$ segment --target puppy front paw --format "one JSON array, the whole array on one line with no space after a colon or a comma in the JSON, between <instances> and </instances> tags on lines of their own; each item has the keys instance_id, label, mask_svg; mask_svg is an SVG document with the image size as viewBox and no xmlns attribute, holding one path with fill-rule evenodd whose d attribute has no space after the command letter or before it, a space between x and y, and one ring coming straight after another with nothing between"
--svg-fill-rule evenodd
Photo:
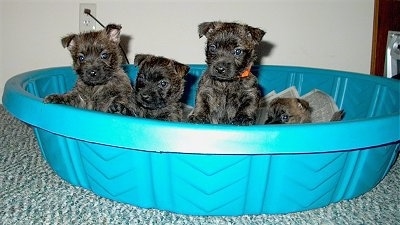
<instances>
[{"instance_id":1,"label":"puppy front paw","mask_svg":"<svg viewBox=\"0 0 400 225\"><path fill-rule=\"evenodd\" d=\"M192 114L188 116L188 122L196 123L200 123L204 124L205 123L209 123L209 122L205 116L198 115Z\"/></svg>"},{"instance_id":2,"label":"puppy front paw","mask_svg":"<svg viewBox=\"0 0 400 225\"><path fill-rule=\"evenodd\" d=\"M235 125L245 125L243 126L253 125L255 123L255 119L247 115L243 115L239 114L240 115L235 116L232 121L232 124Z\"/></svg>"},{"instance_id":3,"label":"puppy front paw","mask_svg":"<svg viewBox=\"0 0 400 225\"><path fill-rule=\"evenodd\" d=\"M133 112L127 107L123 104L118 102L115 102L111 104L108 109L107 112L111 113L115 113L125 115L132 116L133 114Z\"/></svg>"},{"instance_id":4,"label":"puppy front paw","mask_svg":"<svg viewBox=\"0 0 400 225\"><path fill-rule=\"evenodd\" d=\"M53 94L46 96L43 101L45 103L50 103L63 104L65 103L64 98L60 95L56 94Z\"/></svg>"}]
</instances>

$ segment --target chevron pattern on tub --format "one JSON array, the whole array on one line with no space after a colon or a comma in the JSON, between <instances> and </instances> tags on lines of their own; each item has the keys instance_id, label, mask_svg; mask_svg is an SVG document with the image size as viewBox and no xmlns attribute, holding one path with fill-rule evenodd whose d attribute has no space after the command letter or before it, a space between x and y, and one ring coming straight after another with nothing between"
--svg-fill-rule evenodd
<instances>
[{"instance_id":1,"label":"chevron pattern on tub","mask_svg":"<svg viewBox=\"0 0 400 225\"><path fill-rule=\"evenodd\" d=\"M200 215L211 215L230 214L230 212L245 212L249 214L273 213L285 210L289 212L317 208L353 195L357 185L365 185L365 191L377 184L368 183L368 176L383 176L389 168L381 164L365 165L366 157L379 157L392 162L396 154L396 146L390 147L378 147L367 155L358 151L311 154L265 155L212 155L169 153L159 153L124 149L73 140L65 140L70 149L74 149L72 154L79 153L79 157L73 156L75 161L70 168L79 180L78 185L88 189L101 196L145 208L154 208L181 213L196 211ZM63 152L62 156L68 161L68 155ZM373 172L365 172L367 169Z\"/></svg>"}]
</instances>

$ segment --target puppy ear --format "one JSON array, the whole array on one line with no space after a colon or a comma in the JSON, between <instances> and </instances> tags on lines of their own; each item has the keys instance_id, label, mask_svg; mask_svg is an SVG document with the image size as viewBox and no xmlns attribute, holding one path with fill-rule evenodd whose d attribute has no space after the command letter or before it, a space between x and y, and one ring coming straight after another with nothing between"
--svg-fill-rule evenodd
<instances>
[{"instance_id":1,"label":"puppy ear","mask_svg":"<svg viewBox=\"0 0 400 225\"><path fill-rule=\"evenodd\" d=\"M189 71L190 67L184 64L174 61L174 68L178 75L182 75L182 77L186 75Z\"/></svg>"},{"instance_id":2,"label":"puppy ear","mask_svg":"<svg viewBox=\"0 0 400 225\"><path fill-rule=\"evenodd\" d=\"M136 54L134 60L134 65L138 66L146 59L152 56L148 54Z\"/></svg>"},{"instance_id":3,"label":"puppy ear","mask_svg":"<svg viewBox=\"0 0 400 225\"><path fill-rule=\"evenodd\" d=\"M71 35L66 36L61 39L61 43L64 48L66 48L71 51L71 50L75 45L76 44L74 39L78 35L74 34L69 34Z\"/></svg>"},{"instance_id":4,"label":"puppy ear","mask_svg":"<svg viewBox=\"0 0 400 225\"><path fill-rule=\"evenodd\" d=\"M297 104L298 108L303 110L306 111L311 111L312 109L307 101L302 99L297 99Z\"/></svg>"},{"instance_id":5,"label":"puppy ear","mask_svg":"<svg viewBox=\"0 0 400 225\"><path fill-rule=\"evenodd\" d=\"M204 35L208 38L210 33L212 33L216 28L220 26L221 22L204 22L200 24L199 24L198 28L199 38L200 38Z\"/></svg>"},{"instance_id":6,"label":"puppy ear","mask_svg":"<svg viewBox=\"0 0 400 225\"><path fill-rule=\"evenodd\" d=\"M281 98L277 97L278 98L275 98L269 101L268 103L270 106L273 105L280 103L278 102L281 101Z\"/></svg>"},{"instance_id":7,"label":"puppy ear","mask_svg":"<svg viewBox=\"0 0 400 225\"><path fill-rule=\"evenodd\" d=\"M252 26L247 26L248 33L248 37L249 35L255 43L256 44L258 44L262 39L266 32L258 28L250 27Z\"/></svg>"},{"instance_id":8,"label":"puppy ear","mask_svg":"<svg viewBox=\"0 0 400 225\"><path fill-rule=\"evenodd\" d=\"M114 43L119 43L120 41L120 31L122 27L121 25L111 24L110 24L106 26L105 30L111 41L116 42Z\"/></svg>"}]
</instances>

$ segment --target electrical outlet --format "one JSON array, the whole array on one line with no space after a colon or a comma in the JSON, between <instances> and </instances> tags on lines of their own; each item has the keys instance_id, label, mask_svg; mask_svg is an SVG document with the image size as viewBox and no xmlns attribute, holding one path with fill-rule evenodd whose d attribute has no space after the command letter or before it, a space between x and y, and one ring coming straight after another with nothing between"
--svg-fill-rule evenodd
<instances>
[{"instance_id":1,"label":"electrical outlet","mask_svg":"<svg viewBox=\"0 0 400 225\"><path fill-rule=\"evenodd\" d=\"M92 31L96 30L96 21L91 17L84 12L86 8L87 9L90 10L90 14L94 16L95 18L96 14L96 4L88 3L81 3L79 7L79 31L81 32L85 32Z\"/></svg>"}]
</instances>

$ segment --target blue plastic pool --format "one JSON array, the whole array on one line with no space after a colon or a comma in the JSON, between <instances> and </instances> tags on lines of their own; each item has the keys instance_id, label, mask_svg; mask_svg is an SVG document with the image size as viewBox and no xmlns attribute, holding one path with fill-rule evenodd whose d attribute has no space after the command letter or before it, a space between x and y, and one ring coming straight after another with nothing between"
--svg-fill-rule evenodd
<instances>
[{"instance_id":1,"label":"blue plastic pool","mask_svg":"<svg viewBox=\"0 0 400 225\"><path fill-rule=\"evenodd\" d=\"M400 147L400 81L362 74L329 70L284 66L259 66L252 69L257 76L264 94L274 90L278 92L294 85L301 95L317 88L331 95L340 109L344 109L346 113L344 120L339 122L306 124L237 126L229 125L206 125L160 121L105 113L80 109L64 105L42 104L43 97L51 93L64 93L71 89L77 77L69 66L30 71L11 78L6 84L3 97L3 105L15 117L31 125L35 132L43 156L57 174L70 183L90 190L103 197L145 208L153 208L191 215L230 215L287 213L313 209L346 199L354 198L370 190L379 183L389 170L397 157ZM193 106L198 79L206 65L191 65L184 101ZM129 64L125 68L132 79L136 76L137 68Z\"/></svg>"}]
</instances>

